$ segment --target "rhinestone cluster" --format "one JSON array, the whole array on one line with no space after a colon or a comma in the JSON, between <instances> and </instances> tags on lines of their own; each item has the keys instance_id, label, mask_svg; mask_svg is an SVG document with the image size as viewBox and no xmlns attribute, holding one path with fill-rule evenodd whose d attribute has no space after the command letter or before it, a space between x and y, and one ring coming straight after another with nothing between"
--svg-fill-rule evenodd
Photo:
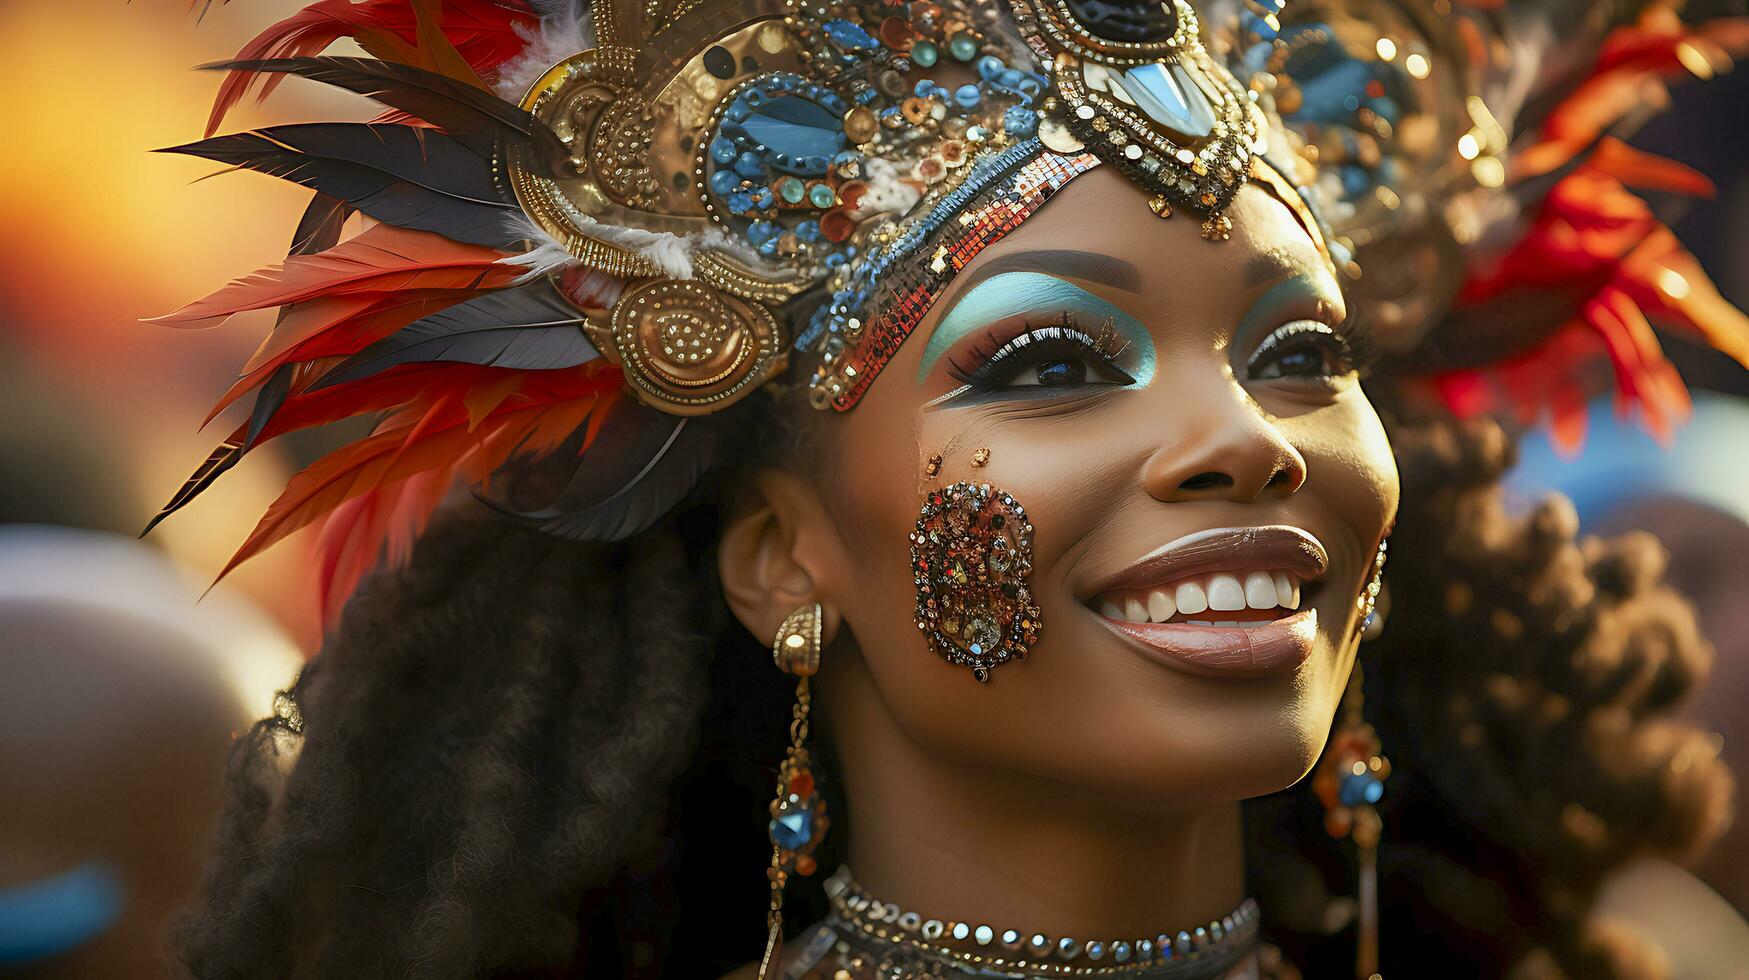
<instances>
[{"instance_id":1,"label":"rhinestone cluster","mask_svg":"<svg viewBox=\"0 0 1749 980\"><path fill-rule=\"evenodd\" d=\"M824 883L835 917L847 933L864 937L973 968L1020 971L1047 976L1102 976L1169 977L1176 974L1175 965L1236 958L1253 947L1259 935L1260 915L1256 901L1247 898L1232 913L1194 928L1162 931L1148 938L1092 940L949 919L931 918L870 896L843 866Z\"/></svg>"}]
</instances>

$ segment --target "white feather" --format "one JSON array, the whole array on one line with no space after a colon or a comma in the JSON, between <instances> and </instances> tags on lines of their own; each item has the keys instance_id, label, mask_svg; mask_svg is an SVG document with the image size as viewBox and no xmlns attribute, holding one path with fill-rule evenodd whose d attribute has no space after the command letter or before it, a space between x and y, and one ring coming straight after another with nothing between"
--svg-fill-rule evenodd
<instances>
[{"instance_id":1,"label":"white feather","mask_svg":"<svg viewBox=\"0 0 1749 980\"><path fill-rule=\"evenodd\" d=\"M671 279L684 280L693 278L692 256L696 250L706 248L730 252L745 261L757 265L763 261L744 243L716 228L685 236L596 222L574 210L570 217L587 226L586 233L589 237L633 251L652 262ZM518 285L563 270L580 262L564 245L521 213L510 219L510 233L535 245L529 251L499 260L503 264L527 268L513 283Z\"/></svg>"},{"instance_id":2,"label":"white feather","mask_svg":"<svg viewBox=\"0 0 1749 980\"><path fill-rule=\"evenodd\" d=\"M537 28L530 30L519 26L514 29L526 42L523 51L500 68L494 87L497 95L517 104L537 79L557 63L596 46L587 6L572 0L533 0L533 6L541 15Z\"/></svg>"}]
</instances>

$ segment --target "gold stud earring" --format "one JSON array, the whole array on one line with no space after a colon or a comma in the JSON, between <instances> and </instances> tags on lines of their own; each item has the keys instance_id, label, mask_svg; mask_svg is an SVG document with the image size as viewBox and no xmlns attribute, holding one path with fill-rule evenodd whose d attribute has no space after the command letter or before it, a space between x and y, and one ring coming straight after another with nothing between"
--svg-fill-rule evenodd
<instances>
[{"instance_id":1,"label":"gold stud earring","mask_svg":"<svg viewBox=\"0 0 1749 980\"><path fill-rule=\"evenodd\" d=\"M768 875L771 887L767 943L758 976L765 980L778 958L781 947L784 889L791 874L811 875L817 867L812 854L828 828L824 801L819 795L805 742L809 731L811 699L808 680L820 669L824 610L819 603L809 603L789 615L778 629L771 651L778 669L798 678L790 729L791 743L779 772L768 827L773 849Z\"/></svg>"}]
</instances>

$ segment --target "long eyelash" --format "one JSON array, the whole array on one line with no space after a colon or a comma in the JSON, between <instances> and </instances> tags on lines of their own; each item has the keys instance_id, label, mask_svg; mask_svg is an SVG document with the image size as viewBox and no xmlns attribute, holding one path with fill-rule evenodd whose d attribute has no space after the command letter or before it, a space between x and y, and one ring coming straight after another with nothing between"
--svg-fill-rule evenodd
<instances>
[{"instance_id":1,"label":"long eyelash","mask_svg":"<svg viewBox=\"0 0 1749 980\"><path fill-rule=\"evenodd\" d=\"M1041 343L1063 343L1075 345L1101 357L1114 365L1128 348L1130 342L1116 329L1113 318L1107 317L1091 335L1081 327L1077 317L1070 311L1063 311L1052 322L1038 325L1028 322L1021 333L998 346L994 343L993 334L987 334L966 354L974 367L968 369L952 358L948 359L948 374L965 384L976 384L979 375L988 373L992 368L1021 354L1029 348Z\"/></svg>"},{"instance_id":2,"label":"long eyelash","mask_svg":"<svg viewBox=\"0 0 1749 980\"><path fill-rule=\"evenodd\" d=\"M1303 321L1306 325L1297 330L1272 333L1247 361L1248 366L1256 365L1266 355L1277 350L1296 337L1308 333L1314 333L1327 337L1341 348L1341 355L1348 368L1363 377L1367 375L1378 359L1379 353L1371 324L1359 316L1352 316L1341 324L1333 325L1313 320Z\"/></svg>"},{"instance_id":3,"label":"long eyelash","mask_svg":"<svg viewBox=\"0 0 1749 980\"><path fill-rule=\"evenodd\" d=\"M1347 347L1351 364L1358 375L1363 378L1367 377L1378 362L1382 354L1372 322L1357 309L1342 323L1335 327Z\"/></svg>"}]
</instances>

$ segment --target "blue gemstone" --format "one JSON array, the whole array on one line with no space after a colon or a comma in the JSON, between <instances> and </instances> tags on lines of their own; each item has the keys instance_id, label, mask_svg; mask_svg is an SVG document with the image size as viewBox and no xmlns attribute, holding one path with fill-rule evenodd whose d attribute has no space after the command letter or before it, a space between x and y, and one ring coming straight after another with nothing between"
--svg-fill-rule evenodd
<instances>
[{"instance_id":1,"label":"blue gemstone","mask_svg":"<svg viewBox=\"0 0 1749 980\"><path fill-rule=\"evenodd\" d=\"M775 206L775 197L770 187L766 186L759 186L752 189L754 206L759 209L768 209Z\"/></svg>"},{"instance_id":2,"label":"blue gemstone","mask_svg":"<svg viewBox=\"0 0 1749 980\"><path fill-rule=\"evenodd\" d=\"M713 161L719 164L729 164L736 158L737 151L733 141L720 136L713 140L710 146L710 153Z\"/></svg>"},{"instance_id":3,"label":"blue gemstone","mask_svg":"<svg viewBox=\"0 0 1749 980\"><path fill-rule=\"evenodd\" d=\"M911 60L918 66L927 68L936 64L939 57L938 49L934 43L926 40L920 40L915 43L910 51Z\"/></svg>"},{"instance_id":4,"label":"blue gemstone","mask_svg":"<svg viewBox=\"0 0 1749 980\"><path fill-rule=\"evenodd\" d=\"M753 210L753 202L752 195L744 190L736 190L726 195L726 204L732 212L739 214Z\"/></svg>"},{"instance_id":5,"label":"blue gemstone","mask_svg":"<svg viewBox=\"0 0 1749 980\"><path fill-rule=\"evenodd\" d=\"M753 222L747 227L746 235L749 241L756 245L761 244L779 235L781 231L777 224L771 221L762 220Z\"/></svg>"},{"instance_id":6,"label":"blue gemstone","mask_svg":"<svg viewBox=\"0 0 1749 980\"><path fill-rule=\"evenodd\" d=\"M847 260L843 253L834 252L826 258L825 263L826 267L830 269L835 269L844 265ZM801 232L798 227L798 234Z\"/></svg>"},{"instance_id":7,"label":"blue gemstone","mask_svg":"<svg viewBox=\"0 0 1749 980\"><path fill-rule=\"evenodd\" d=\"M1085 948L1086 953L1090 960L1100 960L1104 955L1105 951L1105 947L1103 943L1096 941L1092 941L1087 944Z\"/></svg>"},{"instance_id":8,"label":"blue gemstone","mask_svg":"<svg viewBox=\"0 0 1749 980\"><path fill-rule=\"evenodd\" d=\"M745 151L738 156L734 165L735 172L748 179L758 179L764 176L765 172L764 162L759 155L751 151Z\"/></svg>"},{"instance_id":9,"label":"blue gemstone","mask_svg":"<svg viewBox=\"0 0 1749 980\"><path fill-rule=\"evenodd\" d=\"M739 188L742 179L731 170L718 170L710 176L709 184L712 191L720 196L727 195Z\"/></svg>"},{"instance_id":10,"label":"blue gemstone","mask_svg":"<svg viewBox=\"0 0 1749 980\"><path fill-rule=\"evenodd\" d=\"M1382 798L1383 788L1382 782L1373 776L1364 774L1344 776L1339 788L1339 801L1345 805L1355 806L1365 803L1376 803Z\"/></svg>"},{"instance_id":11,"label":"blue gemstone","mask_svg":"<svg viewBox=\"0 0 1749 980\"><path fill-rule=\"evenodd\" d=\"M846 139L839 116L820 103L800 95L781 95L762 101L739 123L726 123L724 128L732 134L764 147L772 164L781 170L800 175L823 174L827 160L845 148Z\"/></svg>"},{"instance_id":12,"label":"blue gemstone","mask_svg":"<svg viewBox=\"0 0 1749 980\"><path fill-rule=\"evenodd\" d=\"M813 243L821 241L823 236L818 221L812 220L807 220L799 223L794 230L798 238L804 242ZM830 268L832 264L829 257L827 264Z\"/></svg>"},{"instance_id":13,"label":"blue gemstone","mask_svg":"<svg viewBox=\"0 0 1749 980\"><path fill-rule=\"evenodd\" d=\"M954 101L963 108L972 108L979 104L983 95L976 84L967 84L958 88L954 93Z\"/></svg>"},{"instance_id":14,"label":"blue gemstone","mask_svg":"<svg viewBox=\"0 0 1749 980\"><path fill-rule=\"evenodd\" d=\"M784 812L772 820L769 827L771 839L779 847L790 850L796 850L807 844L812 839L813 829L812 811L807 809L797 809Z\"/></svg>"},{"instance_id":15,"label":"blue gemstone","mask_svg":"<svg viewBox=\"0 0 1749 980\"><path fill-rule=\"evenodd\" d=\"M823 31L835 46L845 51L864 51L873 50L879 46L877 41L861 26L851 21L839 19L830 21L823 25Z\"/></svg>"},{"instance_id":16,"label":"blue gemstone","mask_svg":"<svg viewBox=\"0 0 1749 980\"><path fill-rule=\"evenodd\" d=\"M1038 122L1037 115L1031 110L1016 106L1008 109L1004 114L1003 123L1005 131L1010 135L1021 138L1030 137L1036 131Z\"/></svg>"},{"instance_id":17,"label":"blue gemstone","mask_svg":"<svg viewBox=\"0 0 1749 980\"><path fill-rule=\"evenodd\" d=\"M976 66L979 77L987 80L993 78L1005 69L1004 63L998 58L986 55L978 59Z\"/></svg>"}]
</instances>

